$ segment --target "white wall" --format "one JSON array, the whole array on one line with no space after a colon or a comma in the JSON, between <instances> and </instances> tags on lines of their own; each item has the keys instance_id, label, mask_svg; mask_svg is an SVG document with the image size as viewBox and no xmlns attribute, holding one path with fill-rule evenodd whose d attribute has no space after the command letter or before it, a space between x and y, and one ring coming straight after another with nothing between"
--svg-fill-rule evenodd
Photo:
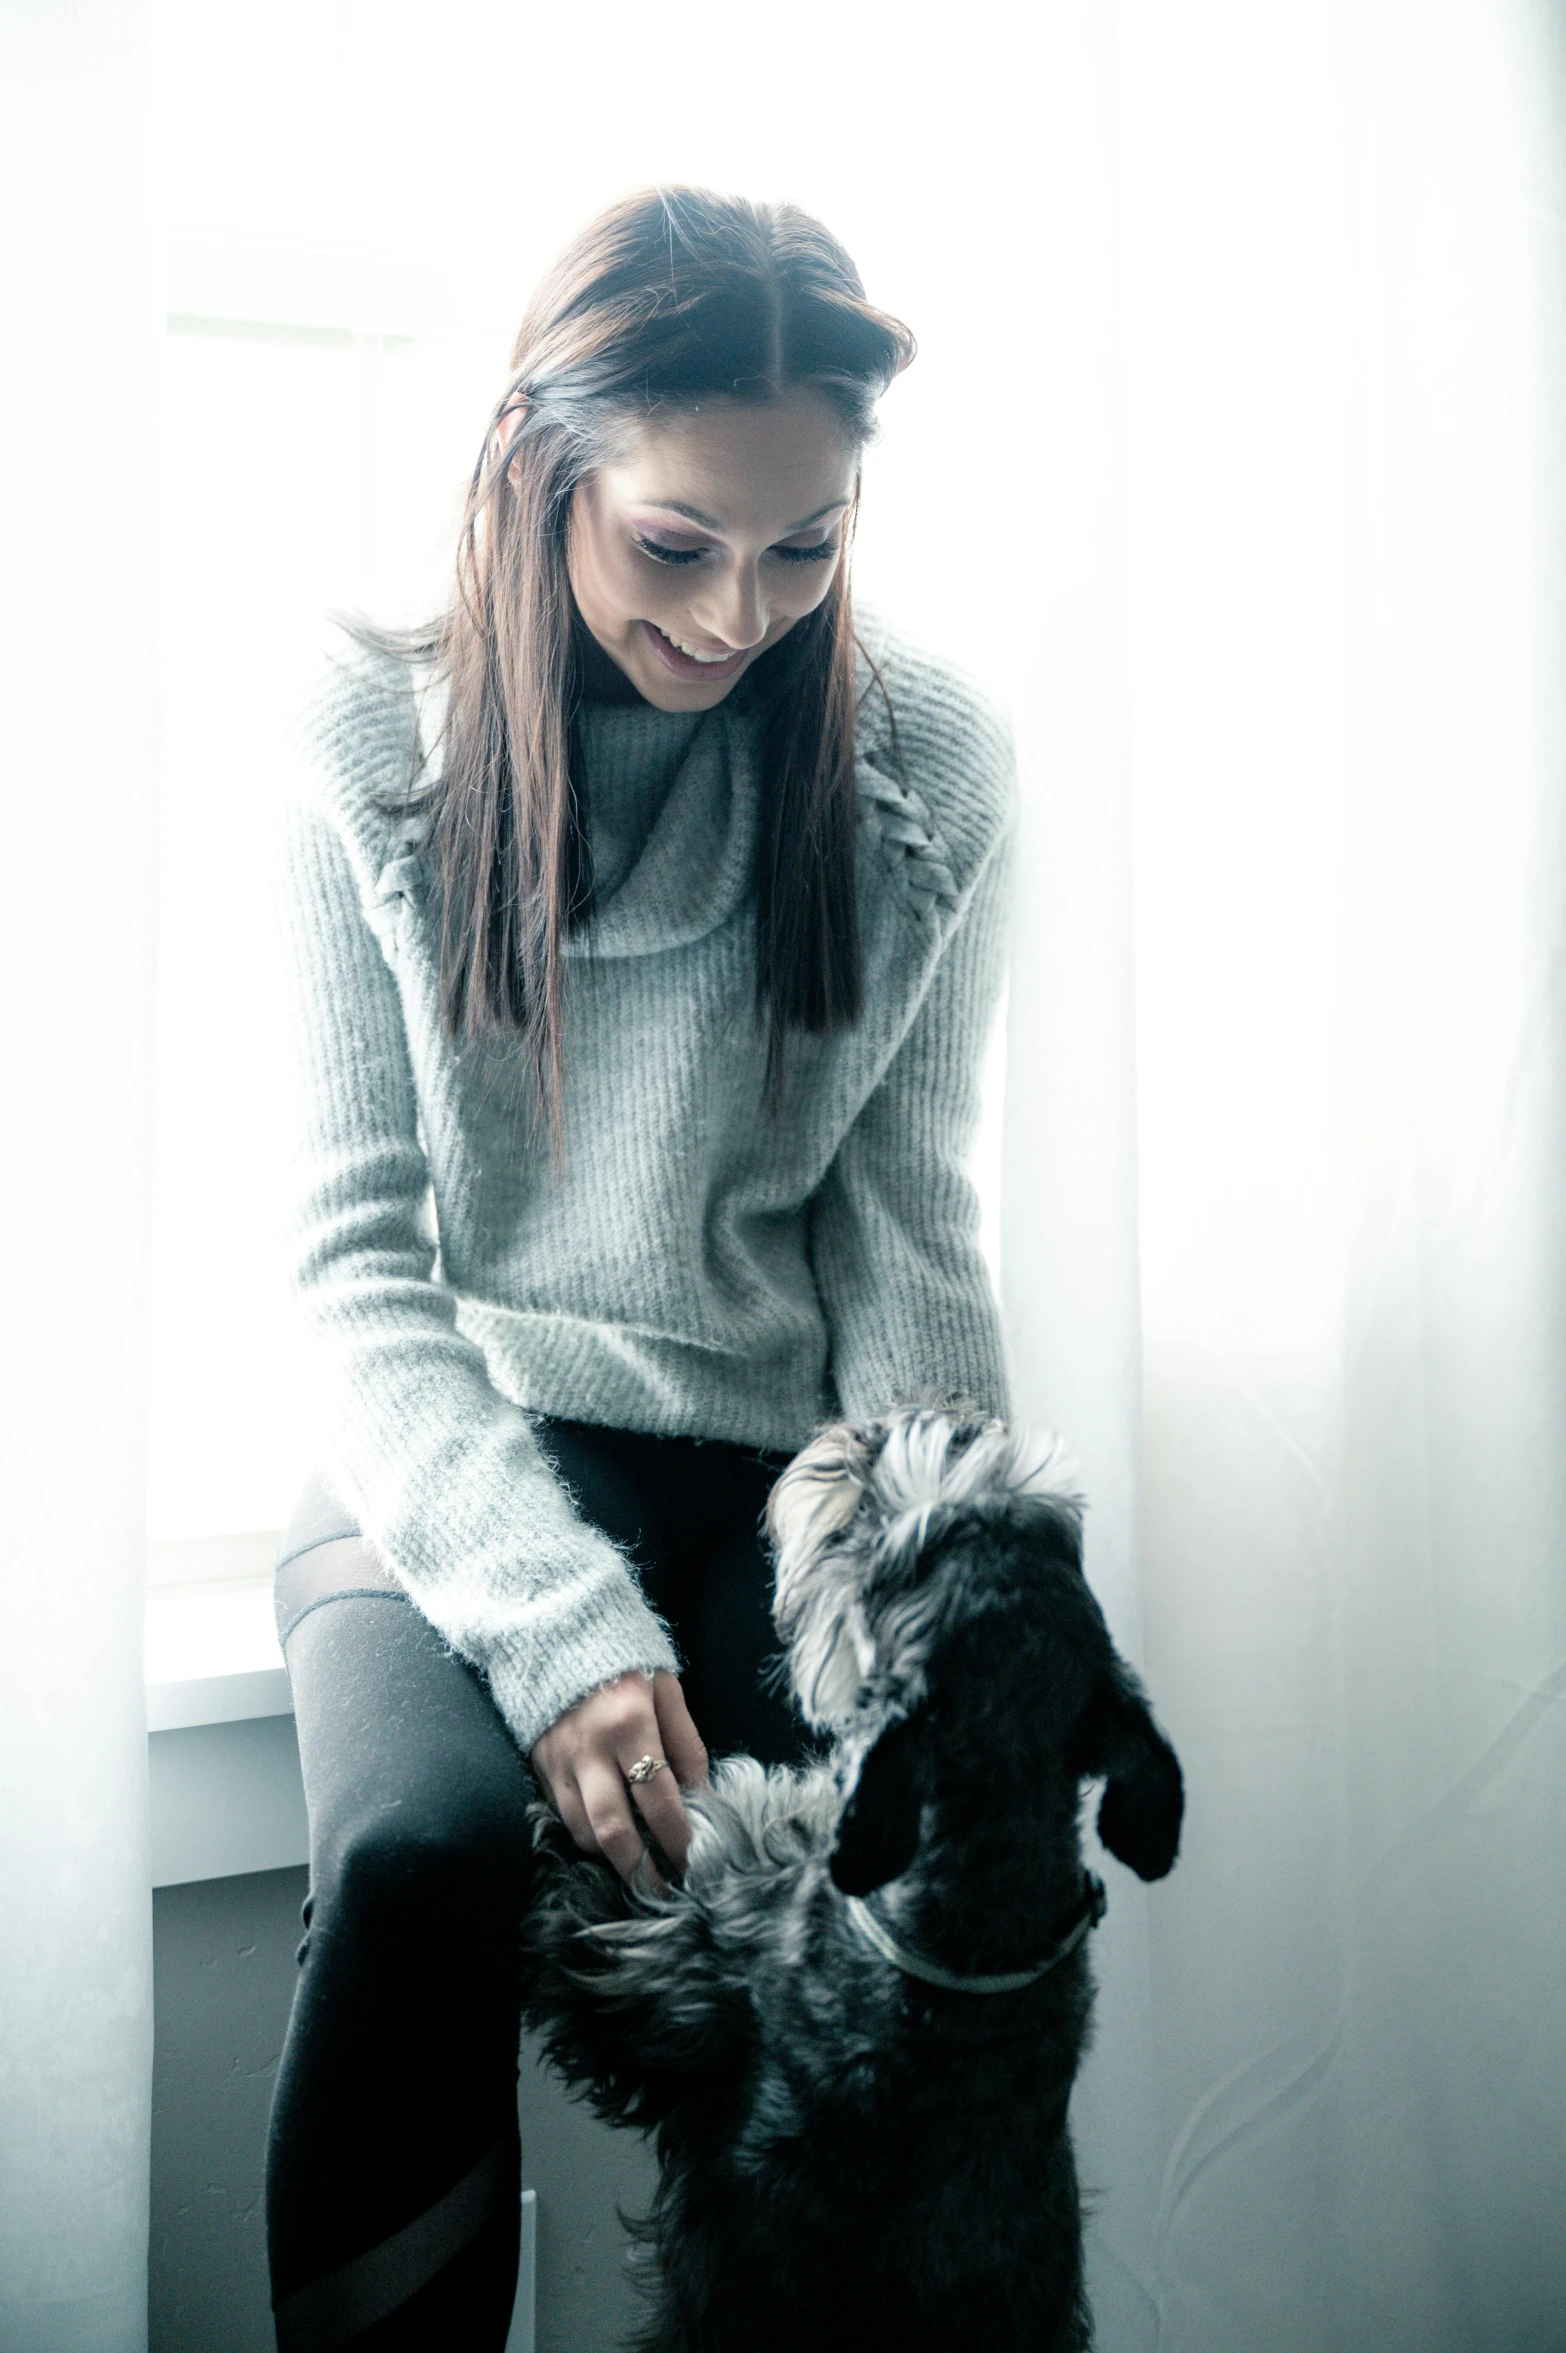
<instances>
[{"instance_id":1,"label":"white wall","mask_svg":"<svg viewBox=\"0 0 1566 2353\"><path fill-rule=\"evenodd\" d=\"M4 1636L0 1665L0 2340L10 2353L137 2353L145 2333L146 2142L151 2044L146 1768L140 1666L155 841L154 408L158 315L148 147L147 11L134 0L87 0L72 9L9 5L0 21L0 214L7 336L0 423L0 660L4 660L5 906L0 935L6 1135L0 1170L7 1252L1 1453Z\"/></svg>"}]
</instances>

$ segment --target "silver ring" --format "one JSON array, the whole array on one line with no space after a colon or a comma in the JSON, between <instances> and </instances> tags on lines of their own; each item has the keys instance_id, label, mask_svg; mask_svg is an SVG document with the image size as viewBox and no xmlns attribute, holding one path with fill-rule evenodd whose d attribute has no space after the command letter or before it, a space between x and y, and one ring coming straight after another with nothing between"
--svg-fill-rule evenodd
<instances>
[{"instance_id":1,"label":"silver ring","mask_svg":"<svg viewBox=\"0 0 1566 2353\"><path fill-rule=\"evenodd\" d=\"M633 1766L626 1770L625 1777L628 1784L638 1785L652 1778L658 1771L666 1769L667 1760L647 1754L640 1758Z\"/></svg>"}]
</instances>

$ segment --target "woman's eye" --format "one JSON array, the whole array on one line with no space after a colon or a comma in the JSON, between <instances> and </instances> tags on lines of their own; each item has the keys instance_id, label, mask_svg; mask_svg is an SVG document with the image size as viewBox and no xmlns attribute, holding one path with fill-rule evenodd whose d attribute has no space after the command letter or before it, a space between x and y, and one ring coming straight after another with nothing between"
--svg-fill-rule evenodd
<instances>
[{"instance_id":1,"label":"woman's eye","mask_svg":"<svg viewBox=\"0 0 1566 2353\"><path fill-rule=\"evenodd\" d=\"M671 566L690 565L709 551L700 547L682 547L648 537L640 533L633 533L634 544L645 554L658 563ZM839 552L837 542L826 541L807 546L777 545L768 552L789 563L808 563L828 560Z\"/></svg>"},{"instance_id":2,"label":"woman's eye","mask_svg":"<svg viewBox=\"0 0 1566 2353\"><path fill-rule=\"evenodd\" d=\"M700 548L682 548L648 538L640 534L634 534L635 542L643 552L658 562L670 565L681 565L696 562L704 551Z\"/></svg>"}]
</instances>

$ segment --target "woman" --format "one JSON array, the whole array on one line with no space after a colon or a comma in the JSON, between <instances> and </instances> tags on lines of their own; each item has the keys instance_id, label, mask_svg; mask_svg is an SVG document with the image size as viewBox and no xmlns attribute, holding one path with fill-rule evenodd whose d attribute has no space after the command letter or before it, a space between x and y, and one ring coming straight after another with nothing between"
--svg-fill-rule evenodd
<instances>
[{"instance_id":1,"label":"woman","mask_svg":"<svg viewBox=\"0 0 1566 2353\"><path fill-rule=\"evenodd\" d=\"M501 2347L514 2288L518 2192L516 1925L528 1885L525 1809L541 1783L579 1843L629 1875L653 1847L677 1871L688 1835L679 1790L704 1776L705 1742L786 1759L797 1734L764 1674L772 1641L759 1518L771 1480L822 1417L939 1389L1005 1411L1003 1359L962 1162L974 1115L978 1051L998 980L1010 766L1005 734L967 685L878 630L855 640L846 560L876 399L913 353L907 330L871 307L844 251L807 215L681 190L632 197L588 228L538 291L472 481L451 614L419 642L363 641L324 699L311 787L290 838L285 886L302 1080L299 1279L326 1373L331 1481L306 1495L283 1547L277 1588L311 1817L311 1892L299 1985L274 2107L267 2217L280 2347Z\"/></svg>"}]
</instances>

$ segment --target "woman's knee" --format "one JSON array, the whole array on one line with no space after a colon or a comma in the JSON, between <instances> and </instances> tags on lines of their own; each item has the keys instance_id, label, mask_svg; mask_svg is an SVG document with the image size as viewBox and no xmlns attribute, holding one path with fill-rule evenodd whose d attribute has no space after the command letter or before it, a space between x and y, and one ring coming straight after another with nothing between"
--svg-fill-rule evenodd
<instances>
[{"instance_id":1,"label":"woman's knee","mask_svg":"<svg viewBox=\"0 0 1566 2353\"><path fill-rule=\"evenodd\" d=\"M344 1504L322 1474L314 1473L305 1481L279 1541L276 1558L279 1567L324 1543L344 1537L357 1538L360 1532L356 1515Z\"/></svg>"},{"instance_id":2,"label":"woman's knee","mask_svg":"<svg viewBox=\"0 0 1566 2353\"><path fill-rule=\"evenodd\" d=\"M506 1935L518 1920L525 1900L530 1852L524 1808L458 1787L424 1795L411 1793L327 1811L326 1818L312 1821L311 1888L314 1926L356 1927L381 1936L435 1935L456 1915L476 1925L488 1921Z\"/></svg>"}]
</instances>

